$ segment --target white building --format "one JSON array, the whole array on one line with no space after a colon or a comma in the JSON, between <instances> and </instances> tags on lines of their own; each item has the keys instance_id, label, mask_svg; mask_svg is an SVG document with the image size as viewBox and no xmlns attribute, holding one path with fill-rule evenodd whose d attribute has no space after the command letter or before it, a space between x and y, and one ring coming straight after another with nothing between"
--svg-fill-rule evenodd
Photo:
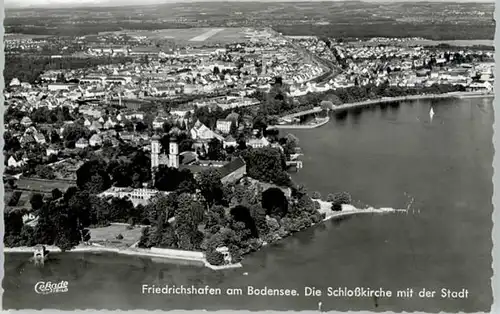
<instances>
[{"instance_id":1,"label":"white building","mask_svg":"<svg viewBox=\"0 0 500 314\"><path fill-rule=\"evenodd\" d=\"M231 126L232 122L233 121L229 120L219 119L221 120L217 120L216 127L217 130L224 134L226 134L230 133Z\"/></svg>"},{"instance_id":2,"label":"white building","mask_svg":"<svg viewBox=\"0 0 500 314\"><path fill-rule=\"evenodd\" d=\"M97 195L100 197L107 197L128 198L132 202L135 207L140 204L145 205L154 197L162 194L167 196L170 192L165 192L154 189L138 188L139 189L129 188L112 187L107 190Z\"/></svg>"},{"instance_id":3,"label":"white building","mask_svg":"<svg viewBox=\"0 0 500 314\"><path fill-rule=\"evenodd\" d=\"M84 138L80 138L75 144L75 147L78 148L83 149L89 146L89 142L88 140Z\"/></svg>"}]
</instances>

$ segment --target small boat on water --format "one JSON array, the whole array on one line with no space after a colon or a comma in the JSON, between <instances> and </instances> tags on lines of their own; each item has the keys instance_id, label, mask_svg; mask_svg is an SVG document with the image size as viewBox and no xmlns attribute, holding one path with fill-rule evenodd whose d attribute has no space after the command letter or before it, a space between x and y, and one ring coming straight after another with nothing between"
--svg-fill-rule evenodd
<instances>
[{"instance_id":1,"label":"small boat on water","mask_svg":"<svg viewBox=\"0 0 500 314\"><path fill-rule=\"evenodd\" d=\"M433 108L431 106L429 113L430 119L432 120L435 113L434 112Z\"/></svg>"}]
</instances>

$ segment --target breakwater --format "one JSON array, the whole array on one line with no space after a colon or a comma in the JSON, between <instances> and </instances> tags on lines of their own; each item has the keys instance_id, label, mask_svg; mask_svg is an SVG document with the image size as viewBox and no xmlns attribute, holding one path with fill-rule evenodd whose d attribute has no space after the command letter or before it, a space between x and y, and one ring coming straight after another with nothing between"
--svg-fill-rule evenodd
<instances>
[{"instance_id":1,"label":"breakwater","mask_svg":"<svg viewBox=\"0 0 500 314\"><path fill-rule=\"evenodd\" d=\"M328 117L323 118L318 122L310 124L302 124L304 125L297 124L293 124L289 125L285 124L281 125L277 125L269 126L269 129L311 129L320 127L328 123L330 119L330 117L326 116Z\"/></svg>"}]
</instances>

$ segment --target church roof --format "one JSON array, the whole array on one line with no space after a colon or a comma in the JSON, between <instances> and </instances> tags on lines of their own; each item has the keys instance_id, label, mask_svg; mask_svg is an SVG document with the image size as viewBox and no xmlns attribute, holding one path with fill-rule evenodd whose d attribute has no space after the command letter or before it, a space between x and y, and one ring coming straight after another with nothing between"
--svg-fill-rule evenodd
<instances>
[{"instance_id":1,"label":"church roof","mask_svg":"<svg viewBox=\"0 0 500 314\"><path fill-rule=\"evenodd\" d=\"M237 170L246 165L246 164L243 158L242 157L238 157L233 160L220 168L219 169L220 172L223 178Z\"/></svg>"}]
</instances>

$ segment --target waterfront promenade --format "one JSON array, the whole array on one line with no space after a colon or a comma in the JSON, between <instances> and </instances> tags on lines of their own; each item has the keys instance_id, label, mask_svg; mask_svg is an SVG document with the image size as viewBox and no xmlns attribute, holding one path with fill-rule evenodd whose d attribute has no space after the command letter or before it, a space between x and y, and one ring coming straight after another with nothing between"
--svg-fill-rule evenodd
<instances>
[{"instance_id":1,"label":"waterfront promenade","mask_svg":"<svg viewBox=\"0 0 500 314\"><path fill-rule=\"evenodd\" d=\"M358 108L362 108L385 103L390 103L406 101L454 98L460 99L475 98L490 98L494 97L494 93L470 92L449 92L451 93L437 94L427 94L392 97L386 97L358 102L350 103L345 103L331 108L330 111L335 112ZM329 122L329 117L328 117L313 124L285 124L268 126L271 129L311 129L320 127ZM318 113L324 110L320 107L315 107L315 108L284 116L280 119L294 119L306 115Z\"/></svg>"},{"instance_id":2,"label":"waterfront promenade","mask_svg":"<svg viewBox=\"0 0 500 314\"><path fill-rule=\"evenodd\" d=\"M449 92L451 93L437 94L431 94L413 95L394 97L385 97L378 99L368 100L359 102L351 103L346 103L332 108L331 111L335 112L340 111L356 108L360 108L378 104L398 102L405 101L424 100L435 99L458 98L494 97L494 94L490 93L464 92Z\"/></svg>"},{"instance_id":3,"label":"waterfront promenade","mask_svg":"<svg viewBox=\"0 0 500 314\"><path fill-rule=\"evenodd\" d=\"M92 253L114 253L123 255L127 255L143 257L158 258L176 261L175 260L187 262L191 262L216 270L243 267L240 263L218 266L209 264L206 259L204 253L200 252L158 248L144 249L134 247L124 248L119 248L104 246L95 244L87 245L81 244L65 252L81 253L85 252ZM34 247L13 247L11 248L4 248L4 252L9 253L33 253L35 249ZM56 253L62 252L61 249L53 245L44 245L49 252Z\"/></svg>"}]
</instances>

